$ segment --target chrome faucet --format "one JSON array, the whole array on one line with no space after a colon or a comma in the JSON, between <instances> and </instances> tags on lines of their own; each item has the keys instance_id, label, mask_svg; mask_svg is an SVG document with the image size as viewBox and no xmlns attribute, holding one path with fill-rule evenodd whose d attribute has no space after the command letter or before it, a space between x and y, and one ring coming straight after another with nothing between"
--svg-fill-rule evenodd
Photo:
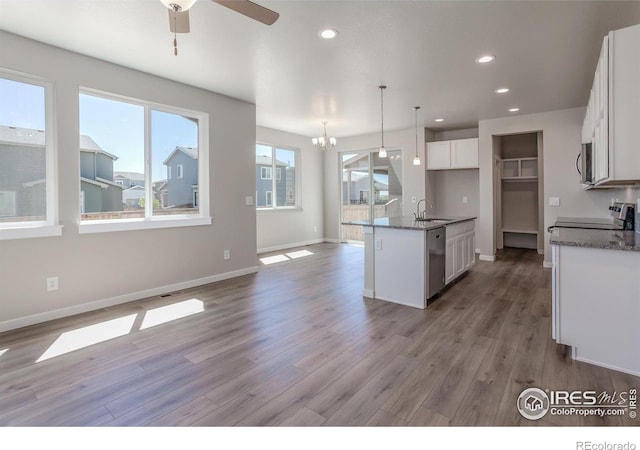
<instances>
[{"instance_id":1,"label":"chrome faucet","mask_svg":"<svg viewBox=\"0 0 640 450\"><path fill-rule=\"evenodd\" d=\"M432 210L433 206L431 202L428 198L424 198L420 200L419 200L416 207L416 211L414 214L415 219L424 219L426 214L426 208L421 213L420 208L420 204L423 202L427 202Z\"/></svg>"}]
</instances>

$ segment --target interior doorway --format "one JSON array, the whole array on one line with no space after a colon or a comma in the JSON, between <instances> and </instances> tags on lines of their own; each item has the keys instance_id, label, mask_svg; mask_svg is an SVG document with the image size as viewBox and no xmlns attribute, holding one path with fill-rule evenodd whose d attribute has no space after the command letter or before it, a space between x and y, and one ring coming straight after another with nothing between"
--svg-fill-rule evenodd
<instances>
[{"instance_id":1,"label":"interior doorway","mask_svg":"<svg viewBox=\"0 0 640 450\"><path fill-rule=\"evenodd\" d=\"M341 213L340 222L363 221L381 217L397 217L402 215L402 150L387 150L387 158L380 158L377 149L357 152L340 152L341 206ZM340 242L360 243L364 241L362 226L341 225Z\"/></svg>"},{"instance_id":2,"label":"interior doorway","mask_svg":"<svg viewBox=\"0 0 640 450\"><path fill-rule=\"evenodd\" d=\"M493 136L494 186L494 226L496 249L507 247L537 250L539 254L544 254L544 227L543 162L543 136L541 130L524 133Z\"/></svg>"}]
</instances>

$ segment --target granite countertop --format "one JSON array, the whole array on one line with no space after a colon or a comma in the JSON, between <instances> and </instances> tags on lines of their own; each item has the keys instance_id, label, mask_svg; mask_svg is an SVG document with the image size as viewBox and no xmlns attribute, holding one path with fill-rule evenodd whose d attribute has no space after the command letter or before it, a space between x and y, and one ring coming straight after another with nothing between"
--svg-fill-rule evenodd
<instances>
[{"instance_id":1,"label":"granite countertop","mask_svg":"<svg viewBox=\"0 0 640 450\"><path fill-rule=\"evenodd\" d=\"M389 217L377 218L372 220L368 220L345 222L341 223L344 225L355 225L390 228L416 230L425 230L437 228L453 224L473 220L477 217L468 216L460 217L427 215L427 218L432 219L447 219L447 222L416 221L413 216L395 217Z\"/></svg>"},{"instance_id":2,"label":"granite countertop","mask_svg":"<svg viewBox=\"0 0 640 450\"><path fill-rule=\"evenodd\" d=\"M551 234L550 241L550 245L559 245L592 248L610 249L628 251L640 251L640 234L633 231L615 230L607 230L568 228L554 228Z\"/></svg>"}]
</instances>

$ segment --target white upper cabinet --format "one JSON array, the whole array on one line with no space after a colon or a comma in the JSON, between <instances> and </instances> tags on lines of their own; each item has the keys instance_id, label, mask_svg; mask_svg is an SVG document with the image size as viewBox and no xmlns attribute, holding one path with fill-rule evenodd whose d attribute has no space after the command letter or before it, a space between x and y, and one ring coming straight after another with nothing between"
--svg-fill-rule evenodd
<instances>
[{"instance_id":1,"label":"white upper cabinet","mask_svg":"<svg viewBox=\"0 0 640 450\"><path fill-rule=\"evenodd\" d=\"M478 138L473 138L471 139L463 139L451 141L451 158L452 168L479 168L478 159Z\"/></svg>"},{"instance_id":2,"label":"white upper cabinet","mask_svg":"<svg viewBox=\"0 0 640 450\"><path fill-rule=\"evenodd\" d=\"M478 138L465 139L431 142L427 143L427 170L461 169L472 168L478 168Z\"/></svg>"},{"instance_id":3,"label":"white upper cabinet","mask_svg":"<svg viewBox=\"0 0 640 450\"><path fill-rule=\"evenodd\" d=\"M604 39L593 82L582 130L583 143L592 143L593 151L593 161L594 185L589 187L607 187L640 184L640 147L639 143L640 106L640 24L623 29L612 31Z\"/></svg>"},{"instance_id":4,"label":"white upper cabinet","mask_svg":"<svg viewBox=\"0 0 640 450\"><path fill-rule=\"evenodd\" d=\"M427 170L446 169L451 169L451 141L439 141L437 142L431 142L427 143Z\"/></svg>"}]
</instances>

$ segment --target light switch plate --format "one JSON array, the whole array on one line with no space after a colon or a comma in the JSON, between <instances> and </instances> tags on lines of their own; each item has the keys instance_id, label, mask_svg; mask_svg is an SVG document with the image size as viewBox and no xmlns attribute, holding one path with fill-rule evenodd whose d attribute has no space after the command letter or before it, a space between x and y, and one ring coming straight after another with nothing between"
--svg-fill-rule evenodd
<instances>
[{"instance_id":1,"label":"light switch plate","mask_svg":"<svg viewBox=\"0 0 640 450\"><path fill-rule=\"evenodd\" d=\"M560 205L560 201L559 197L549 197L549 206L558 206Z\"/></svg>"},{"instance_id":2,"label":"light switch plate","mask_svg":"<svg viewBox=\"0 0 640 450\"><path fill-rule=\"evenodd\" d=\"M249 206L253 205L253 197L251 196L246 196L245 199L245 205Z\"/></svg>"}]
</instances>

